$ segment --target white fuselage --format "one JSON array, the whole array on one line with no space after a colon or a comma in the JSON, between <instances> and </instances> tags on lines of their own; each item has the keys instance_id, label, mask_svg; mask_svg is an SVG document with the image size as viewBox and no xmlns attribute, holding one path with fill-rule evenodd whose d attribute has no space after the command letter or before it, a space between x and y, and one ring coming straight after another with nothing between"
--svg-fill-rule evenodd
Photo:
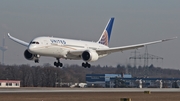
<instances>
[{"instance_id":1,"label":"white fuselage","mask_svg":"<svg viewBox=\"0 0 180 101\"><path fill-rule=\"evenodd\" d=\"M33 39L30 44L28 49L31 53L40 55L41 56L48 56L57 58L72 59L81 59L81 57L77 57L76 55L76 57L69 55L67 55L68 52L72 50L92 50L101 49L105 49L110 48L106 46L95 42L86 41L78 40L68 39L52 37L38 37L34 39ZM36 43L37 41L38 43L37 45ZM102 57L104 56L99 56ZM32 43L33 41L34 43Z\"/></svg>"}]
</instances>

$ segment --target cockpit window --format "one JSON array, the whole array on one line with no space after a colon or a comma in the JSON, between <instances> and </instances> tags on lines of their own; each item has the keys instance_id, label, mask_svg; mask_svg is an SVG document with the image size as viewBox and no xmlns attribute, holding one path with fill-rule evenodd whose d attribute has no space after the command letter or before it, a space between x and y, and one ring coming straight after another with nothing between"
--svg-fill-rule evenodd
<instances>
[{"instance_id":1,"label":"cockpit window","mask_svg":"<svg viewBox=\"0 0 180 101\"><path fill-rule=\"evenodd\" d=\"M33 41L31 42L29 43L31 44L39 44L39 42Z\"/></svg>"}]
</instances>

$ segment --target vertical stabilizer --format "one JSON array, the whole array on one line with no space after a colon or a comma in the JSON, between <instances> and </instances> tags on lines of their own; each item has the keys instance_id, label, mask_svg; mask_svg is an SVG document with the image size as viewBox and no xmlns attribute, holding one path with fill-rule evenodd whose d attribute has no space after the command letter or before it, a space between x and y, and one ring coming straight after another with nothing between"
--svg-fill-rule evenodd
<instances>
[{"instance_id":1,"label":"vertical stabilizer","mask_svg":"<svg viewBox=\"0 0 180 101\"><path fill-rule=\"evenodd\" d=\"M108 45L110 41L111 33L113 25L114 19L115 18L110 18L110 19L107 24L99 40L98 39L98 43L108 46Z\"/></svg>"}]
</instances>

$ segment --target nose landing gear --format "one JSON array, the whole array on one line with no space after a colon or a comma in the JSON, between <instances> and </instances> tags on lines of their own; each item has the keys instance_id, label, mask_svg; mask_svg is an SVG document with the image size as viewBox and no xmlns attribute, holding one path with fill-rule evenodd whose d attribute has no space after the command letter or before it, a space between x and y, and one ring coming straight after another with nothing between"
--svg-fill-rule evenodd
<instances>
[{"instance_id":1,"label":"nose landing gear","mask_svg":"<svg viewBox=\"0 0 180 101\"><path fill-rule=\"evenodd\" d=\"M40 55L36 54L38 55L34 55L35 59L34 61L35 63L39 63L39 61Z\"/></svg>"},{"instance_id":2,"label":"nose landing gear","mask_svg":"<svg viewBox=\"0 0 180 101\"><path fill-rule=\"evenodd\" d=\"M35 63L39 63L39 59L35 59L34 61Z\"/></svg>"}]
</instances>

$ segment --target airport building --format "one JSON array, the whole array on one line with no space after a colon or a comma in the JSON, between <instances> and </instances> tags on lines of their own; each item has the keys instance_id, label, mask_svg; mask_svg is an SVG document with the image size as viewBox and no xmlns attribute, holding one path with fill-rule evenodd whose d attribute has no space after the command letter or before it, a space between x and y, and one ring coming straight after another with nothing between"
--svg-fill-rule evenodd
<instances>
[{"instance_id":1,"label":"airport building","mask_svg":"<svg viewBox=\"0 0 180 101\"><path fill-rule=\"evenodd\" d=\"M6 87L11 88L19 88L20 86L20 81L18 80L0 80L0 88L8 88Z\"/></svg>"},{"instance_id":2,"label":"airport building","mask_svg":"<svg viewBox=\"0 0 180 101\"><path fill-rule=\"evenodd\" d=\"M115 77L120 78L131 78L133 77L129 74L86 74L86 82L88 87L107 87L108 88L113 86L113 83L109 81L111 81L111 78L117 78Z\"/></svg>"},{"instance_id":3,"label":"airport building","mask_svg":"<svg viewBox=\"0 0 180 101\"><path fill-rule=\"evenodd\" d=\"M86 79L87 87L96 87L113 88L179 88L180 82L180 78L134 78L129 74L86 74Z\"/></svg>"}]
</instances>

